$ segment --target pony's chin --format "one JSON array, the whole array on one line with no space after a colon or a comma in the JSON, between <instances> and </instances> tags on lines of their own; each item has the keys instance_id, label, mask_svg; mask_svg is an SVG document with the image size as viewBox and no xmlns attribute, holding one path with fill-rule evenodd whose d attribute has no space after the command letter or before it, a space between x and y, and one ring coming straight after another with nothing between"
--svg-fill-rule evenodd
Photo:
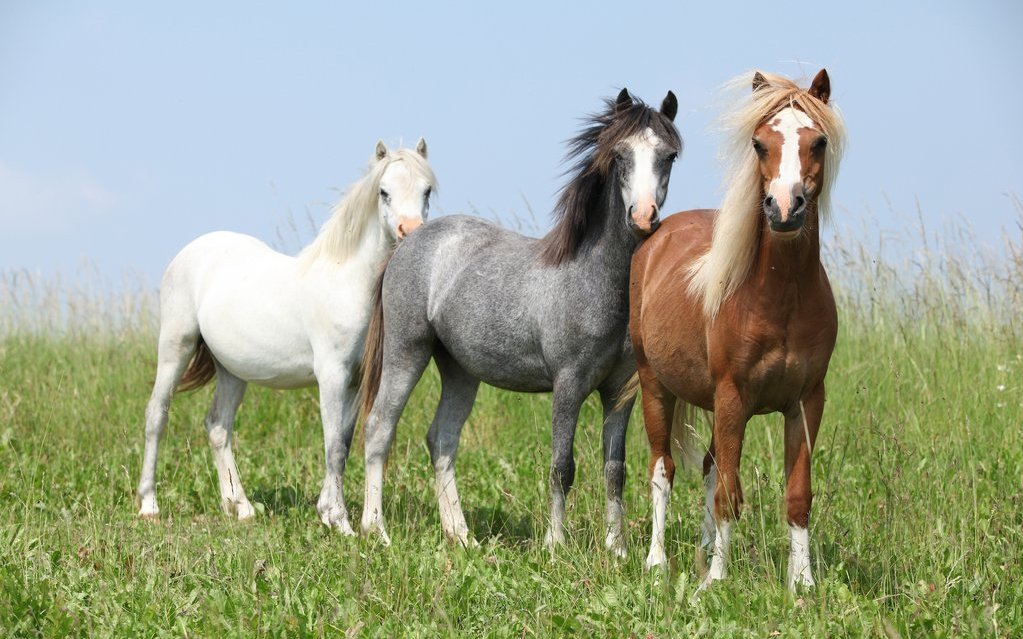
<instances>
[{"instance_id":1,"label":"pony's chin","mask_svg":"<svg viewBox=\"0 0 1023 639\"><path fill-rule=\"evenodd\" d=\"M635 237L641 240L650 237L659 227L661 223L659 219L646 228L642 228L631 222L628 224L629 228Z\"/></svg>"},{"instance_id":2,"label":"pony's chin","mask_svg":"<svg viewBox=\"0 0 1023 639\"><path fill-rule=\"evenodd\" d=\"M773 238L780 240L791 240L797 238L802 232L803 228L802 224L794 228L786 228L776 229L773 225L769 224L768 227Z\"/></svg>"}]
</instances>

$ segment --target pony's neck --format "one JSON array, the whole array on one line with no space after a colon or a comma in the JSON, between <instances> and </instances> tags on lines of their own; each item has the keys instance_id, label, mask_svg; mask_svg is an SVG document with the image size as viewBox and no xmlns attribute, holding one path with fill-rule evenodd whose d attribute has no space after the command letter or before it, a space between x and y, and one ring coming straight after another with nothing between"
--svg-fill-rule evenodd
<instances>
[{"instance_id":1,"label":"pony's neck","mask_svg":"<svg viewBox=\"0 0 1023 639\"><path fill-rule=\"evenodd\" d=\"M632 256L640 240L626 227L625 207L621 195L621 190L615 180L609 179L604 182L601 192L595 202L599 210L590 212L593 221L585 243L589 245L586 256L605 265L606 272L613 277L628 279Z\"/></svg>"},{"instance_id":2,"label":"pony's neck","mask_svg":"<svg viewBox=\"0 0 1023 639\"><path fill-rule=\"evenodd\" d=\"M756 286L763 288L776 284L785 285L807 283L811 284L819 281L820 244L819 217L815 201L807 215L803 230L798 237L791 239L779 239L772 234L761 213L759 249L750 278Z\"/></svg>"},{"instance_id":3,"label":"pony's neck","mask_svg":"<svg viewBox=\"0 0 1023 639\"><path fill-rule=\"evenodd\" d=\"M378 212L374 210L362 229L357 240L346 246L342 245L343 238L339 238L338 234L347 231L341 219L332 219L321 233L306 250L303 256L306 262L306 268L316 264L330 268L343 266L348 267L368 266L373 270L383 260L393 247L393 241L378 220Z\"/></svg>"},{"instance_id":4,"label":"pony's neck","mask_svg":"<svg viewBox=\"0 0 1023 639\"><path fill-rule=\"evenodd\" d=\"M393 248L394 242L385 231L384 227L376 221L378 213L374 212L372 221L367 224L356 248L349 259L356 262L368 265L375 269Z\"/></svg>"}]
</instances>

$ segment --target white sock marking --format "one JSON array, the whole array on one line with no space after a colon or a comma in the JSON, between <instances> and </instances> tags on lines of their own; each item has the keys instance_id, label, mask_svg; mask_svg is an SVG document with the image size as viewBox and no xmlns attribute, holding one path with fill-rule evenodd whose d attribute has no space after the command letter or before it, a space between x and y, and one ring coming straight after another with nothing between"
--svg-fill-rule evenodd
<instances>
[{"instance_id":1,"label":"white sock marking","mask_svg":"<svg viewBox=\"0 0 1023 639\"><path fill-rule=\"evenodd\" d=\"M651 547L646 562L646 569L668 564L664 546L664 541L666 518L666 512L670 496L671 487L668 481L663 456L656 461L651 480L651 492L653 507Z\"/></svg>"}]
</instances>

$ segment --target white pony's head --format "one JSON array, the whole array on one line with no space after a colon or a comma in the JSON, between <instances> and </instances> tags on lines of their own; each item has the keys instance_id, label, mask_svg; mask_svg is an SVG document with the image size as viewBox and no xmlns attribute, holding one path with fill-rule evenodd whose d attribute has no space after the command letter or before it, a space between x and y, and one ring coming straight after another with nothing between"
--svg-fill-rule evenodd
<instances>
[{"instance_id":1,"label":"white pony's head","mask_svg":"<svg viewBox=\"0 0 1023 639\"><path fill-rule=\"evenodd\" d=\"M377 142L373 161L383 169L380 175L377 197L377 208L382 226L397 240L403 239L428 219L430 198L436 185L433 173L427 162L427 146L424 139L419 138L414 152L404 149L388 150L381 140Z\"/></svg>"}]
</instances>

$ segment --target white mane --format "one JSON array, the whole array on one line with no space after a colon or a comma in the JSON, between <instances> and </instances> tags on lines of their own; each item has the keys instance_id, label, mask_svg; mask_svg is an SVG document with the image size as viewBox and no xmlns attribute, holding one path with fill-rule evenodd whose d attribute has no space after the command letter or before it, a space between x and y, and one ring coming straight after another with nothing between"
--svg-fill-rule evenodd
<instances>
[{"instance_id":1,"label":"white mane","mask_svg":"<svg viewBox=\"0 0 1023 639\"><path fill-rule=\"evenodd\" d=\"M751 91L753 71L730 80L724 87L728 94L743 90L745 97L733 100L734 107L721 118L722 126L728 133L720 156L725 163L725 193L714 223L711 246L707 252L693 263L689 269L688 289L691 295L702 300L705 317L713 319L723 301L729 297L747 277L757 251L760 234L762 188L757 156L750 142L755 130L766 120L786 107L797 106L819 126L828 139L827 158L822 185L817 200L817 208L822 223L829 218L831 189L837 174L845 143L845 130L839 110L830 103L825 104L788 79L777 75L764 73L767 83L755 91Z\"/></svg>"},{"instance_id":2,"label":"white mane","mask_svg":"<svg viewBox=\"0 0 1023 639\"><path fill-rule=\"evenodd\" d=\"M398 149L389 152L382 160L371 158L368 171L363 177L348 188L340 201L334 205L330 218L324 223L319 234L311 244L301 251L299 258L306 267L322 257L336 263L343 263L350 259L362 240L371 220L377 215L380 182L387 168L393 163L404 162L414 176L423 177L436 191L436 181L433 171L425 159L418 152L407 149Z\"/></svg>"}]
</instances>

